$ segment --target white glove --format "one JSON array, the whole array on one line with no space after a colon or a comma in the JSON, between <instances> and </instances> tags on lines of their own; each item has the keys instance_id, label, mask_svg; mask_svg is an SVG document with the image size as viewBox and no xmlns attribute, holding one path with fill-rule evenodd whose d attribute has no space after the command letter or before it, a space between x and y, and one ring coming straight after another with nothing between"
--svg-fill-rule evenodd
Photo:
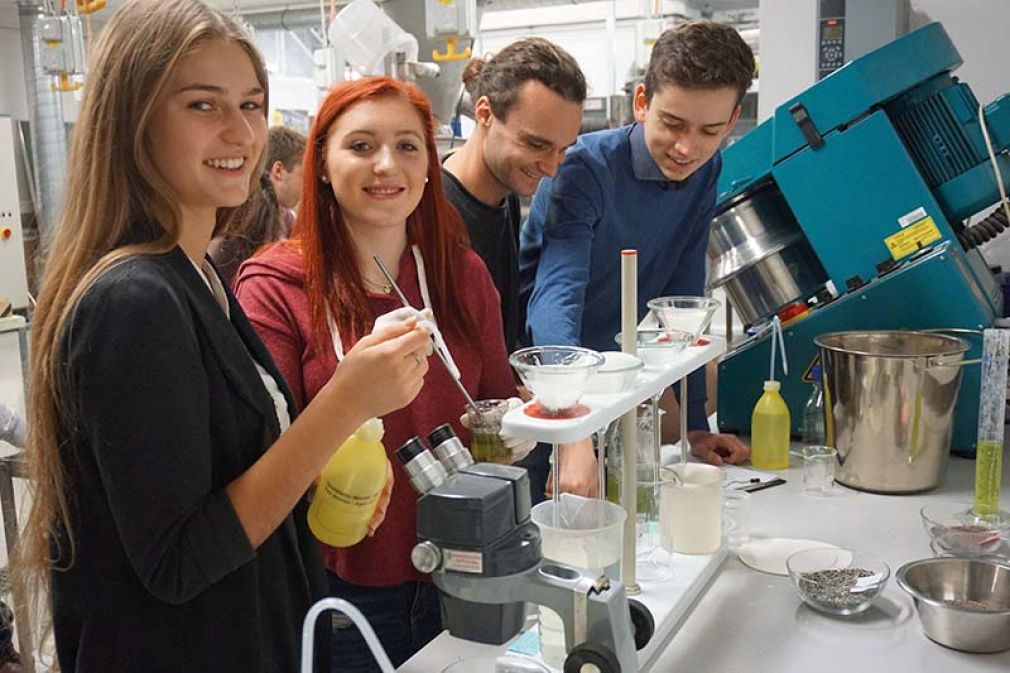
<instances>
[{"instance_id":1,"label":"white glove","mask_svg":"<svg viewBox=\"0 0 1010 673\"><path fill-rule=\"evenodd\" d=\"M499 436L503 443L511 452L511 463L515 464L527 456L536 446L536 441L516 438L509 435L504 431L499 432ZM520 407L524 404L518 397L512 397L508 399L510 411Z\"/></svg>"},{"instance_id":2,"label":"white glove","mask_svg":"<svg viewBox=\"0 0 1010 673\"><path fill-rule=\"evenodd\" d=\"M526 440L513 437L503 431L499 431L499 438L504 446L511 451L510 462L513 464L520 461L528 455L536 446L536 441L532 440ZM510 410L521 407L523 403L518 397L512 397L507 400ZM469 430L469 419L465 413L460 418L460 423Z\"/></svg>"},{"instance_id":3,"label":"white glove","mask_svg":"<svg viewBox=\"0 0 1010 673\"><path fill-rule=\"evenodd\" d=\"M371 334L391 325L408 320L412 318L416 319L418 326L434 336L438 331L434 323L433 316L429 308L419 311L412 307L402 307L376 317ZM426 354L430 357L433 349L431 341L427 341ZM439 333L438 339L442 338Z\"/></svg>"},{"instance_id":4,"label":"white glove","mask_svg":"<svg viewBox=\"0 0 1010 673\"><path fill-rule=\"evenodd\" d=\"M5 441L17 448L24 449L27 439L27 425L24 418L21 414L5 405L0 404L0 441Z\"/></svg>"}]
</instances>

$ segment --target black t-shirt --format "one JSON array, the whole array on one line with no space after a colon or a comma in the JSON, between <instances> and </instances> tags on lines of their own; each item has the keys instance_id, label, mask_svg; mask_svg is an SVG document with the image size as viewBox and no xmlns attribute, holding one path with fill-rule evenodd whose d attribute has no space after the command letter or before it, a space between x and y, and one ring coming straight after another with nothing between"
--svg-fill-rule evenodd
<instances>
[{"instance_id":1,"label":"black t-shirt","mask_svg":"<svg viewBox=\"0 0 1010 673\"><path fill-rule=\"evenodd\" d=\"M509 195L499 206L493 207L486 205L471 194L455 176L443 168L443 191L447 199L457 210L467 226L472 247L485 263L501 298L501 309L506 347L511 352L518 348L524 325L519 299L518 238L520 219L520 205L515 195Z\"/></svg>"}]
</instances>

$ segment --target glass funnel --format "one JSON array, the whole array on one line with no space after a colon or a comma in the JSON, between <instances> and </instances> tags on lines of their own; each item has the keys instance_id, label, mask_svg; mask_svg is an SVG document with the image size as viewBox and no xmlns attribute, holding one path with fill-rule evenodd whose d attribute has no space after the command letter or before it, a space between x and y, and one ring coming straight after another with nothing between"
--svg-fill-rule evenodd
<instances>
[{"instance_id":1,"label":"glass funnel","mask_svg":"<svg viewBox=\"0 0 1010 673\"><path fill-rule=\"evenodd\" d=\"M687 332L694 336L692 341L700 337L707 328L720 304L717 300L711 298L698 296L668 296L653 299L647 302L647 306L655 315L660 324L667 330Z\"/></svg>"},{"instance_id":2,"label":"glass funnel","mask_svg":"<svg viewBox=\"0 0 1010 673\"><path fill-rule=\"evenodd\" d=\"M594 350L571 346L537 346L518 350L510 356L509 362L518 373L525 386L534 394L541 408L548 414L559 415L576 406L581 396L604 361L604 357Z\"/></svg>"}]
</instances>

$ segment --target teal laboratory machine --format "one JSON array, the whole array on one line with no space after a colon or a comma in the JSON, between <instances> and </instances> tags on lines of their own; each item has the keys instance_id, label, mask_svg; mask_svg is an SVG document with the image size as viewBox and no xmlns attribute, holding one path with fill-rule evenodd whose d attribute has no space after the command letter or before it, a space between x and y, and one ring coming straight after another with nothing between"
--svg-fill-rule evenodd
<instances>
[{"instance_id":1,"label":"teal laboratory machine","mask_svg":"<svg viewBox=\"0 0 1010 673\"><path fill-rule=\"evenodd\" d=\"M773 116L726 150L709 250L709 286L724 286L736 312L753 331L777 314L789 318L783 329L789 357L789 376L780 376L795 435L800 434L811 369L819 355L813 339L827 332L870 329L943 329L972 343L968 358L981 355L981 331L1003 312L1002 288L976 246L999 235L1009 225L1002 209L999 181L1010 179L1010 96L1003 96L981 108L971 89L951 74L963 61L942 25L934 22L850 63L777 108ZM737 344L719 364L718 419L721 431L749 432L751 413L768 373L770 337L767 331ZM966 366L953 431L952 452L974 454L980 381L979 367ZM998 181L994 162L1003 176Z\"/></svg>"}]
</instances>

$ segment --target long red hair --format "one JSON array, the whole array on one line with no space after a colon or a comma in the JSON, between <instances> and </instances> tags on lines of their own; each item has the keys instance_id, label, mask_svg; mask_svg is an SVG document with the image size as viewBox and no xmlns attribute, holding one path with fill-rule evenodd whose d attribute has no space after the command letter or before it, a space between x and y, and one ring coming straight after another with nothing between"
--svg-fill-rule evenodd
<instances>
[{"instance_id":1,"label":"long red hair","mask_svg":"<svg viewBox=\"0 0 1010 673\"><path fill-rule=\"evenodd\" d=\"M317 113L306 149L301 200L293 233L293 242L302 253L305 273L305 283L314 335L319 345L329 340L325 309L331 310L340 332L358 338L370 330L373 322L357 260L355 245L344 221L330 185L324 183L326 146L330 129L335 121L356 103L386 97L398 97L407 101L416 109L424 127L428 159L427 182L418 206L407 218L406 229L408 245L418 244L425 263L432 307L442 330L464 338L476 338L475 323L458 291L460 256L468 242L467 227L443 195L440 162L434 138L435 123L430 104L424 94L414 85L385 77L370 77L339 84L330 91Z\"/></svg>"}]
</instances>

